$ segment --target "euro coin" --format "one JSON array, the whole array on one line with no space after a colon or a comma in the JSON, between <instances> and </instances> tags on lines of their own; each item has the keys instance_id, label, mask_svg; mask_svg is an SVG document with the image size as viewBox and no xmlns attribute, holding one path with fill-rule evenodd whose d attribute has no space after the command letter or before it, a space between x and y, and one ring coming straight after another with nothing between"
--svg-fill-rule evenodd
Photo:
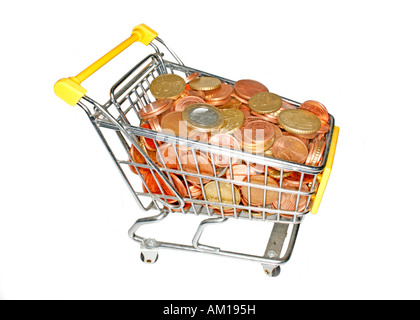
<instances>
[{"instance_id":1,"label":"euro coin","mask_svg":"<svg viewBox=\"0 0 420 320\"><path fill-rule=\"evenodd\" d=\"M321 121L317 116L310 112L305 110L297 109L283 110L278 116L279 125L285 130L293 134L311 134L316 133L320 129L321 125Z\"/></svg>"},{"instance_id":2,"label":"euro coin","mask_svg":"<svg viewBox=\"0 0 420 320\"><path fill-rule=\"evenodd\" d=\"M213 202L217 202L225 204L234 204L238 205L241 200L241 196L239 191L237 187L233 185L233 193L232 190L232 186L230 183L224 182L211 181L204 186L204 190L206 197L207 201ZM223 210L232 210L232 207L227 207L223 206ZM210 206L220 210L220 206Z\"/></svg>"},{"instance_id":3,"label":"euro coin","mask_svg":"<svg viewBox=\"0 0 420 320\"><path fill-rule=\"evenodd\" d=\"M235 109L224 109L220 110L222 111L224 118L224 122L220 129L220 132L229 134L240 128L241 128L244 123L245 119L245 117L242 111Z\"/></svg>"},{"instance_id":4,"label":"euro coin","mask_svg":"<svg viewBox=\"0 0 420 320\"><path fill-rule=\"evenodd\" d=\"M186 86L185 80L181 77L177 75L173 74L163 74L165 75L160 75L153 80L150 85L150 91L156 99L166 99L175 100L180 97L185 90Z\"/></svg>"},{"instance_id":5,"label":"euro coin","mask_svg":"<svg viewBox=\"0 0 420 320\"><path fill-rule=\"evenodd\" d=\"M279 110L282 106L282 98L276 94L268 92L262 92L254 95L253 95L249 101L249 105L250 109L258 113L263 114L273 113Z\"/></svg>"},{"instance_id":6,"label":"euro coin","mask_svg":"<svg viewBox=\"0 0 420 320\"><path fill-rule=\"evenodd\" d=\"M189 84L191 88L191 89L204 91L213 90L218 88L221 86L221 82L219 79L212 77L208 77L204 76L202 77L196 78L190 81Z\"/></svg>"},{"instance_id":7,"label":"euro coin","mask_svg":"<svg viewBox=\"0 0 420 320\"><path fill-rule=\"evenodd\" d=\"M199 103L188 105L182 112L182 116L184 121L186 121L189 126L199 131L205 132L209 132L215 129L219 129L223 125L224 121L224 117L222 112L217 108L213 106L207 104Z\"/></svg>"}]
</instances>

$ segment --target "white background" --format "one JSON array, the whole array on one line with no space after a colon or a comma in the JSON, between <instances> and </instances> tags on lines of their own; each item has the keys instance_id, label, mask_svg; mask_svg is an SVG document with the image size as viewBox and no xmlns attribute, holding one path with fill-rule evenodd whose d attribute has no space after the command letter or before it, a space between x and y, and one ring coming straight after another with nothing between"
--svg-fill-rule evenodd
<instances>
[{"instance_id":1,"label":"white background","mask_svg":"<svg viewBox=\"0 0 420 320\"><path fill-rule=\"evenodd\" d=\"M419 87L420 62L418 2L413 1L294 1L72 1L29 1L9 2L2 6L0 69L2 121L0 127L1 154L0 161L0 299L419 299L420 242L419 177ZM66 105L54 95L53 86L58 79L73 76L129 36L133 27L145 22L169 44L187 65L235 80L250 78L266 84L271 91L298 101L320 100L335 117L340 133L333 171L318 214L307 216L301 227L294 253L278 278L267 278L260 264L208 255L162 250L157 264L147 265L139 260L139 246L127 237L127 229L142 215L83 111ZM210 226L202 241L228 249L248 250L263 254L271 226L265 223L230 220L219 228ZM151 51L140 44L136 44L84 83L89 96L103 102L112 84L136 62ZM143 231L160 240L190 241L201 218L177 215Z\"/></svg>"}]
</instances>

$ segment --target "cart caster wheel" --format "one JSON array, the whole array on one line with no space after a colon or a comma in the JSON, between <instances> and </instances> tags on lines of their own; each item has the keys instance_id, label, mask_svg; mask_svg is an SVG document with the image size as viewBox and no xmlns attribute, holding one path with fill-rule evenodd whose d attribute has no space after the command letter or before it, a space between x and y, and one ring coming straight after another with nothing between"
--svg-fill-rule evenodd
<instances>
[{"instance_id":1,"label":"cart caster wheel","mask_svg":"<svg viewBox=\"0 0 420 320\"><path fill-rule=\"evenodd\" d=\"M159 256L157 252L154 253L150 252L147 253L141 252L140 257L142 261L143 262L147 264L151 264L155 263L158 259Z\"/></svg>"},{"instance_id":2,"label":"cart caster wheel","mask_svg":"<svg viewBox=\"0 0 420 320\"><path fill-rule=\"evenodd\" d=\"M279 266L272 267L272 266L263 265L264 271L265 272L267 276L272 277L276 277L280 274L281 270L281 267Z\"/></svg>"}]
</instances>

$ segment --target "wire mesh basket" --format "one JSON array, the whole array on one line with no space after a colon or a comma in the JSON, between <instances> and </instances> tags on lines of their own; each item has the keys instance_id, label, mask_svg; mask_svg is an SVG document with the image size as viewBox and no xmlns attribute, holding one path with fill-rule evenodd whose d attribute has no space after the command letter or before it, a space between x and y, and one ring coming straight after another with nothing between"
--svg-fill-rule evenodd
<instances>
[{"instance_id":1,"label":"wire mesh basket","mask_svg":"<svg viewBox=\"0 0 420 320\"><path fill-rule=\"evenodd\" d=\"M143 261L149 263L157 261L157 248L168 248L216 254L261 262L266 273L273 276L279 273L280 265L290 258L300 224L308 213L317 211L331 171L339 128L335 126L334 116L329 115L329 130L324 134L322 155L314 166L288 161L230 146L223 146L211 143L209 134L201 135L176 134L157 130L140 116L145 109L156 100L150 92L151 83L160 75L175 74L185 79L193 75L205 76L218 79L223 83L234 86L236 82L201 70L185 66L179 58L157 35L153 30L142 24L135 28L131 37L77 76L60 80L55 87L56 94L70 104L80 106L86 113L116 165L135 200L143 212L158 212L157 215L140 218L129 230L130 237L140 243ZM265 254L261 256L226 251L198 243L202 233L207 225L226 221L228 219L243 219L273 222L273 229ZM86 90L79 85L88 77L137 40L155 49L153 53L149 54L126 73L111 87L109 100L102 105L86 95ZM146 239L138 235L137 230L144 224L159 221L174 213L208 216L200 224L193 237L192 246ZM167 61L158 46L163 46L177 62ZM285 97L280 97L292 108L298 108L301 104ZM279 256L288 234L288 245L285 255Z\"/></svg>"}]
</instances>

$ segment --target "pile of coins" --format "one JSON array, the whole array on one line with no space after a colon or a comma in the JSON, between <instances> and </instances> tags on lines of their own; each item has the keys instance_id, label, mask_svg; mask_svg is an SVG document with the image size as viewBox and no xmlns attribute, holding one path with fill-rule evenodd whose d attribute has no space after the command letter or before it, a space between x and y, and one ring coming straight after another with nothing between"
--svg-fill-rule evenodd
<instances>
[{"instance_id":1,"label":"pile of coins","mask_svg":"<svg viewBox=\"0 0 420 320\"><path fill-rule=\"evenodd\" d=\"M165 74L156 77L150 84L150 92L156 100L140 110L141 127L189 139L293 162L310 166L319 166L323 160L326 143L326 134L330 131L329 114L324 105L316 101L309 100L296 107L285 101L278 95L269 91L267 87L257 81L246 79L237 81L233 86L214 77L202 76L194 72L185 79L175 74ZM203 199L210 203L214 202L226 204L227 206L209 206L216 214L223 210L223 215L233 215L235 210L227 204L240 204L253 207L268 206L278 210L302 212L306 208L308 196L299 196L293 193L264 190L263 186L278 188L288 189L308 192L314 177L307 174L302 178L301 173L284 170L280 173L281 168L268 168L268 177L265 176L265 166L254 163L248 166L240 159L234 157L195 151L181 145L174 145L139 136L139 144L155 163L162 167L182 171L184 175L169 174L168 179L183 198ZM149 169L130 166L132 172L143 176L144 183L143 192L173 196L172 192L157 174L153 175ZM130 153L131 161L141 164L147 164L145 160L135 147L131 146ZM261 185L261 188L235 185L234 181L244 181L256 185ZM226 182L211 180L215 176L226 179ZM200 177L188 173L202 175ZM174 203L176 199L167 202ZM192 205L186 201L186 206ZM258 216L258 212L252 213Z\"/></svg>"}]
</instances>

